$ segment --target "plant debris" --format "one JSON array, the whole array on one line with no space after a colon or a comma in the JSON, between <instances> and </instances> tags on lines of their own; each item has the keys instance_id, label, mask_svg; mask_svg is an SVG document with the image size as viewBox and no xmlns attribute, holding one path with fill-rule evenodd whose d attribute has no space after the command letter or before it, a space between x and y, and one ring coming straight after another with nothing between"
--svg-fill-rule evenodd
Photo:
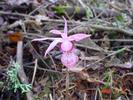
<instances>
[{"instance_id":1,"label":"plant debris","mask_svg":"<svg viewBox=\"0 0 133 100\"><path fill-rule=\"evenodd\" d=\"M133 98L133 36L133 12L132 14L133 5L132 0L60 0L1 0L0 3L0 100L47 100L132 100ZM15 64L19 66L20 68L16 70L15 68ZM12 66L11 62L16 62ZM65 25L63 24L65 19Z\"/></svg>"}]
</instances>

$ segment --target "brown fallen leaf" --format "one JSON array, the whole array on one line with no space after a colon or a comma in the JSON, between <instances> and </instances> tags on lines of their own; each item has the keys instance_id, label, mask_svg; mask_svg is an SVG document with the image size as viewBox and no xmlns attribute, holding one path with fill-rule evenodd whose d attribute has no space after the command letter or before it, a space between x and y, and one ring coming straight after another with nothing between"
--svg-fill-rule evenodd
<instances>
[{"instance_id":1,"label":"brown fallen leaf","mask_svg":"<svg viewBox=\"0 0 133 100\"><path fill-rule=\"evenodd\" d=\"M22 33L20 32L16 32L14 33L8 34L8 37L11 42L17 42L22 40Z\"/></svg>"}]
</instances>

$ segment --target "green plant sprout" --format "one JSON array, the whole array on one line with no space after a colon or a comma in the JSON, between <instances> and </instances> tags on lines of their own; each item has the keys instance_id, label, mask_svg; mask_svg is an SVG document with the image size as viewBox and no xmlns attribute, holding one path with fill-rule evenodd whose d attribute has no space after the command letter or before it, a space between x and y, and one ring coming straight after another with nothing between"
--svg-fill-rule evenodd
<instances>
[{"instance_id":1,"label":"green plant sprout","mask_svg":"<svg viewBox=\"0 0 133 100\"><path fill-rule=\"evenodd\" d=\"M20 65L16 62L12 61L14 62L11 62L11 66L9 70L7 72L9 83L9 89L12 90L13 89L15 93L18 89L19 90L23 93L25 93L31 90L32 87L31 84L25 84L21 83L19 79L18 78L18 72L20 68Z\"/></svg>"}]
</instances>

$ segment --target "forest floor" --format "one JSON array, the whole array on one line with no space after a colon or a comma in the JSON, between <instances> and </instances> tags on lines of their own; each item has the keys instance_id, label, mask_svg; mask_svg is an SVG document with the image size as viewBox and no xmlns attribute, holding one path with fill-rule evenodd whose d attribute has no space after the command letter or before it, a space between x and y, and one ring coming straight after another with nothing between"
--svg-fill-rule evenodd
<instances>
[{"instance_id":1,"label":"forest floor","mask_svg":"<svg viewBox=\"0 0 133 100\"><path fill-rule=\"evenodd\" d=\"M133 5L132 0L1 0L0 3L0 100L133 100L133 26ZM64 40L65 36L64 33L67 33L69 37L71 37L72 41L67 41L69 45L65 44ZM61 51L68 48L71 44L75 51L71 50L71 53L67 51ZM66 32L66 26L68 28ZM58 43L57 39L58 41L63 43ZM73 66L68 65L72 64ZM64 47L62 44L64 43Z\"/></svg>"}]
</instances>

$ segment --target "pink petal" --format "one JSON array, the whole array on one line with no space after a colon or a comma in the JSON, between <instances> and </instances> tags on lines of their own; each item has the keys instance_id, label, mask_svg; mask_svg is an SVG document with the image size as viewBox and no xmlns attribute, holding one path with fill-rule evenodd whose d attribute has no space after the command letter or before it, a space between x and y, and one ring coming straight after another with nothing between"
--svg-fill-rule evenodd
<instances>
[{"instance_id":1,"label":"pink petal","mask_svg":"<svg viewBox=\"0 0 133 100\"><path fill-rule=\"evenodd\" d=\"M73 43L72 42L67 40L63 40L63 41L61 45L61 49L63 52L67 52L72 50L73 46Z\"/></svg>"},{"instance_id":2,"label":"pink petal","mask_svg":"<svg viewBox=\"0 0 133 100\"><path fill-rule=\"evenodd\" d=\"M79 59L77 55L72 52L70 53L63 53L61 59L62 64L68 68L69 69L75 67L76 63L77 65L78 59Z\"/></svg>"},{"instance_id":3,"label":"pink petal","mask_svg":"<svg viewBox=\"0 0 133 100\"><path fill-rule=\"evenodd\" d=\"M48 53L60 42L62 41L59 39L54 40L51 44L50 44L45 53L45 57L47 54Z\"/></svg>"},{"instance_id":4,"label":"pink petal","mask_svg":"<svg viewBox=\"0 0 133 100\"><path fill-rule=\"evenodd\" d=\"M58 30L51 30L50 33L57 34L57 35L61 35L62 33Z\"/></svg>"},{"instance_id":5,"label":"pink petal","mask_svg":"<svg viewBox=\"0 0 133 100\"><path fill-rule=\"evenodd\" d=\"M78 41L79 41L83 39L91 36L92 35L80 34L75 34L70 36L67 38L71 41L75 41L73 40Z\"/></svg>"},{"instance_id":6,"label":"pink petal","mask_svg":"<svg viewBox=\"0 0 133 100\"><path fill-rule=\"evenodd\" d=\"M41 41L49 39L47 38L40 38L36 39L31 40L33 41Z\"/></svg>"},{"instance_id":7,"label":"pink petal","mask_svg":"<svg viewBox=\"0 0 133 100\"><path fill-rule=\"evenodd\" d=\"M63 17L65 23L64 28L64 33L62 35L63 38L66 38L67 36L67 22L65 18Z\"/></svg>"}]
</instances>

